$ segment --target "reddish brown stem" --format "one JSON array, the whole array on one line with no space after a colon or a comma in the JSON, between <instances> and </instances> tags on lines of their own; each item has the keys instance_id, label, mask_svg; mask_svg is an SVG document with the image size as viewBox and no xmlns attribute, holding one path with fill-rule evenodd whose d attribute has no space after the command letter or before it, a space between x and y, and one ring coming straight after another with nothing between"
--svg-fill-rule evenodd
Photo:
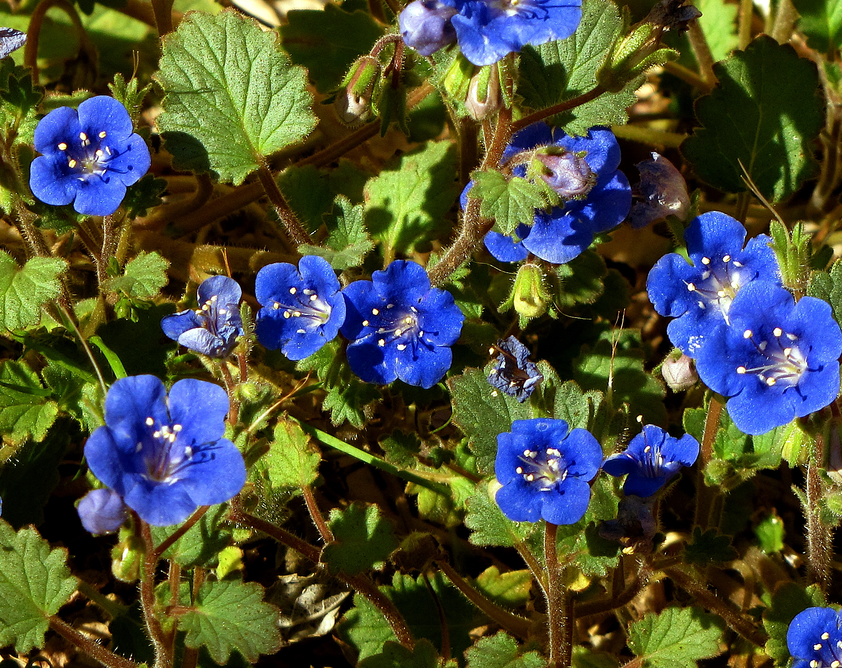
<instances>
[{"instance_id":1,"label":"reddish brown stem","mask_svg":"<svg viewBox=\"0 0 842 668\"><path fill-rule=\"evenodd\" d=\"M49 624L51 629L85 653L108 668L137 668L137 663L113 653L94 640L88 638L59 618L55 616L49 618Z\"/></svg>"},{"instance_id":2,"label":"reddish brown stem","mask_svg":"<svg viewBox=\"0 0 842 668\"><path fill-rule=\"evenodd\" d=\"M536 122L565 111L578 107L599 97L607 91L599 85L593 89L579 96L535 112L524 117L512 124L512 131L515 132L528 126Z\"/></svg>"},{"instance_id":3,"label":"reddish brown stem","mask_svg":"<svg viewBox=\"0 0 842 668\"><path fill-rule=\"evenodd\" d=\"M188 531L208 510L210 506L200 506L178 529L153 550L153 557L156 561L160 559L162 554Z\"/></svg>"}]
</instances>

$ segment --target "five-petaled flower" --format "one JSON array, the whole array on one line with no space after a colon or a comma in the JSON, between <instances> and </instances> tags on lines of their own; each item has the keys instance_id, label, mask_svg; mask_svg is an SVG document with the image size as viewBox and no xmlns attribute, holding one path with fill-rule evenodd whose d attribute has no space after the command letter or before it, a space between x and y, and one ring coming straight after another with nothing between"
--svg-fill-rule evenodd
<instances>
[{"instance_id":1,"label":"five-petaled flower","mask_svg":"<svg viewBox=\"0 0 842 668\"><path fill-rule=\"evenodd\" d=\"M810 607L797 614L790 623L787 633L787 648L795 661L791 668L839 668L842 664L842 617L838 611L828 607Z\"/></svg>"},{"instance_id":2,"label":"five-petaled flower","mask_svg":"<svg viewBox=\"0 0 842 668\"><path fill-rule=\"evenodd\" d=\"M510 396L514 397L520 402L525 401L534 391L543 378L536 365L528 359L529 350L512 335L503 340L499 340L490 350L490 354L496 354L495 366L491 370L487 378L488 382L495 388Z\"/></svg>"},{"instance_id":3,"label":"five-petaled flower","mask_svg":"<svg viewBox=\"0 0 842 668\"><path fill-rule=\"evenodd\" d=\"M149 151L143 139L133 131L131 118L123 105L111 97L97 96L81 102L77 110L67 107L60 107L47 114L38 124L34 133L35 148L42 154L31 163L30 188L36 197L47 204L59 206L72 203L78 213L89 215L111 215L120 206L128 186L140 180L150 167L151 160Z\"/></svg>"},{"instance_id":4,"label":"five-petaled flower","mask_svg":"<svg viewBox=\"0 0 842 668\"><path fill-rule=\"evenodd\" d=\"M365 382L387 384L399 379L410 385L428 388L437 383L452 365L451 347L459 337L464 317L450 293L431 286L425 269L413 261L396 260L384 270L374 272L370 281L361 280L352 283L343 290L348 309L346 320L341 329L343 335L352 342L347 348L347 357L351 370Z\"/></svg>"},{"instance_id":5,"label":"five-petaled flower","mask_svg":"<svg viewBox=\"0 0 842 668\"><path fill-rule=\"evenodd\" d=\"M399 17L401 33L406 44L424 55L429 55L441 48L456 41L462 54L474 65L491 65L511 53L517 53L526 45L536 46L555 40L565 39L574 33L581 19L581 0L441 0L415 0L404 9Z\"/></svg>"},{"instance_id":6,"label":"five-petaled flower","mask_svg":"<svg viewBox=\"0 0 842 668\"><path fill-rule=\"evenodd\" d=\"M92 473L114 492L145 521L153 525L171 525L183 521L200 506L225 502L237 494L245 483L246 471L242 456L234 444L223 437L229 404L225 391L217 385L193 379L180 380L173 385L168 396L162 382L154 376L142 375L119 379L110 388L105 401L105 426L99 427L90 437L85 446L85 456Z\"/></svg>"},{"instance_id":7,"label":"five-petaled flower","mask_svg":"<svg viewBox=\"0 0 842 668\"><path fill-rule=\"evenodd\" d=\"M729 312L730 326L720 329L718 335L710 338L702 348L697 359L697 370L702 381L711 389L728 398L727 409L736 426L745 433L753 435L762 434L797 417L803 417L828 405L838 396L840 383L839 358L842 353L842 332L833 318L830 304L816 298L804 297L796 303L790 292L770 282L755 281L741 289L733 301Z\"/></svg>"},{"instance_id":8,"label":"five-petaled flower","mask_svg":"<svg viewBox=\"0 0 842 668\"><path fill-rule=\"evenodd\" d=\"M593 435L585 429L569 429L566 421L553 419L514 420L511 432L499 433L495 469L497 480L503 486L496 492L496 501L503 513L511 520L535 522L542 519L554 524L574 524L584 516L590 501L590 481L595 477L602 461L602 450Z\"/></svg>"},{"instance_id":9,"label":"five-petaled flower","mask_svg":"<svg viewBox=\"0 0 842 668\"><path fill-rule=\"evenodd\" d=\"M242 295L241 287L233 279L220 275L208 278L200 285L197 291L198 308L194 310L187 310L164 317L161 322L161 327L167 336L189 349L213 358L223 358L230 355L236 343L237 337L243 335L243 327L238 305Z\"/></svg>"},{"instance_id":10,"label":"five-petaled flower","mask_svg":"<svg viewBox=\"0 0 842 668\"><path fill-rule=\"evenodd\" d=\"M265 266L257 273L255 290L256 298L262 306L256 317L256 335L261 344L270 350L280 349L287 358L297 361L310 356L336 337L346 317L346 306L336 274L327 261L319 256L303 256L299 262L298 268L288 263L277 263Z\"/></svg>"},{"instance_id":11,"label":"five-petaled flower","mask_svg":"<svg viewBox=\"0 0 842 668\"><path fill-rule=\"evenodd\" d=\"M628 474L623 489L625 495L632 495L645 498L653 495L684 466L691 466L697 459L700 447L696 439L686 434L680 438L673 437L656 425L645 425L640 433L632 439L625 451L608 457L602 467L604 471L613 476L618 477Z\"/></svg>"},{"instance_id":12,"label":"five-petaled flower","mask_svg":"<svg viewBox=\"0 0 842 668\"><path fill-rule=\"evenodd\" d=\"M666 328L671 342L689 356L695 358L707 340L711 339L719 328L728 325L731 305L737 293L746 285L755 281L767 281L780 286L779 270L775 254L769 246L770 238L765 235L757 236L744 245L746 234L744 226L736 220L720 212L709 212L696 217L684 232L691 264L676 253L667 254L658 261L649 274L647 284L649 297L658 313L675 318Z\"/></svg>"},{"instance_id":13,"label":"five-petaled flower","mask_svg":"<svg viewBox=\"0 0 842 668\"><path fill-rule=\"evenodd\" d=\"M511 262L525 260L530 253L553 264L565 264L581 254L593 241L595 235L612 229L623 221L631 208L631 189L626 177L618 168L621 156L619 146L612 132L608 128L594 127L584 137L571 137L558 128L552 129L544 123L536 123L515 134L503 155L502 163L521 160L522 155L538 150L534 157L552 172L540 177L564 198L569 197L563 204L546 211L536 211L532 225L519 225L514 234L519 240L490 231L483 240L490 253L500 261ZM577 159L549 161L548 157L558 150ZM515 176L522 177L527 173L525 164L517 164L512 171ZM581 185L573 192L569 191L572 183ZM566 174L556 173L563 169L571 172ZM541 154L542 149L552 153ZM585 173L585 166L592 176Z\"/></svg>"}]
</instances>

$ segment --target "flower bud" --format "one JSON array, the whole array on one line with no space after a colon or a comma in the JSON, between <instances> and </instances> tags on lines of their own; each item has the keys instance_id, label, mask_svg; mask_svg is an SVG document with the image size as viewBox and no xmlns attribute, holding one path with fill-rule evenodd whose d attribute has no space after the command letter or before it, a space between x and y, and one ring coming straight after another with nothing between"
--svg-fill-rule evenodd
<instances>
[{"instance_id":1,"label":"flower bud","mask_svg":"<svg viewBox=\"0 0 842 668\"><path fill-rule=\"evenodd\" d=\"M469 92L472 80L479 68L466 59L461 53L458 53L448 67L442 79L442 84L445 90L451 99L464 103Z\"/></svg>"},{"instance_id":2,"label":"flower bud","mask_svg":"<svg viewBox=\"0 0 842 668\"><path fill-rule=\"evenodd\" d=\"M499 67L495 64L481 68L471 78L465 102L465 107L470 117L476 120L480 121L497 112L503 105L500 87Z\"/></svg>"},{"instance_id":3,"label":"flower bud","mask_svg":"<svg viewBox=\"0 0 842 668\"><path fill-rule=\"evenodd\" d=\"M695 369L691 358L676 349L666 359L661 367L661 374L669 388L674 392L678 392L686 390L692 387L699 381L699 377Z\"/></svg>"},{"instance_id":4,"label":"flower bud","mask_svg":"<svg viewBox=\"0 0 842 668\"><path fill-rule=\"evenodd\" d=\"M361 57L354 63L343 81L344 89L339 92L334 101L334 107L340 120L347 125L355 125L364 123L372 119L376 113L371 104L381 79L382 68L380 62L369 54Z\"/></svg>"},{"instance_id":5,"label":"flower bud","mask_svg":"<svg viewBox=\"0 0 842 668\"><path fill-rule=\"evenodd\" d=\"M119 541L111 551L112 562L111 567L113 575L122 582L135 582L140 576L140 566L143 560L144 548L142 540L130 529L125 527L120 530Z\"/></svg>"},{"instance_id":6,"label":"flower bud","mask_svg":"<svg viewBox=\"0 0 842 668\"><path fill-rule=\"evenodd\" d=\"M536 153L533 164L533 168L544 182L564 199L584 199L596 183L597 177L582 156L574 152L562 150L562 153Z\"/></svg>"},{"instance_id":7,"label":"flower bud","mask_svg":"<svg viewBox=\"0 0 842 668\"><path fill-rule=\"evenodd\" d=\"M83 527L92 534L99 535L113 533L117 531L127 518L127 509L121 497L111 489L96 489L91 491L80 500L77 509Z\"/></svg>"},{"instance_id":8,"label":"flower bud","mask_svg":"<svg viewBox=\"0 0 842 668\"><path fill-rule=\"evenodd\" d=\"M656 152L652 152L652 158L636 165L640 173L640 182L632 191L639 198L631 209L629 220L633 228L640 229L651 223L661 220L673 215L682 220L686 218L690 207L690 198L684 178L671 162Z\"/></svg>"},{"instance_id":9,"label":"flower bud","mask_svg":"<svg viewBox=\"0 0 842 668\"><path fill-rule=\"evenodd\" d=\"M451 21L451 17L457 14L456 10L436 0L416 0L404 8L399 17L400 30L405 44L424 56L428 56L442 48L456 41L456 33Z\"/></svg>"},{"instance_id":10,"label":"flower bud","mask_svg":"<svg viewBox=\"0 0 842 668\"><path fill-rule=\"evenodd\" d=\"M528 263L521 266L517 274L509 301L519 315L523 318L529 319L538 317L544 314L553 301L544 283L544 272L540 266Z\"/></svg>"}]
</instances>

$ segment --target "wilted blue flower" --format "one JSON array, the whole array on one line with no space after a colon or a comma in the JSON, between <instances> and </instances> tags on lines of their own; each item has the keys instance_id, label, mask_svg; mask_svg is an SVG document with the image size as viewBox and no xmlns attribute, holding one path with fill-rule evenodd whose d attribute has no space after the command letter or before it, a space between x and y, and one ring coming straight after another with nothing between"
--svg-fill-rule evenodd
<instances>
[{"instance_id":1,"label":"wilted blue flower","mask_svg":"<svg viewBox=\"0 0 842 668\"><path fill-rule=\"evenodd\" d=\"M162 329L167 336L189 349L213 358L223 358L229 356L235 346L237 337L243 335L243 327L239 309L239 304L242 294L240 286L233 279L220 275L208 278L200 285L197 291L198 308L194 310L187 310L164 317L161 322Z\"/></svg>"},{"instance_id":2,"label":"wilted blue flower","mask_svg":"<svg viewBox=\"0 0 842 668\"><path fill-rule=\"evenodd\" d=\"M667 254L658 261L649 274L647 284L648 295L658 314L677 318L669 323L667 331L671 342L689 356L694 358L698 355L703 343L714 335L717 329L729 323L729 313L733 299L742 288L751 282L761 280L780 285L779 269L775 255L769 246L770 238L765 235L759 235L745 244L746 230L742 224L724 213L710 211L695 218L685 231L685 240L692 265L676 253Z\"/></svg>"},{"instance_id":3,"label":"wilted blue flower","mask_svg":"<svg viewBox=\"0 0 842 668\"><path fill-rule=\"evenodd\" d=\"M608 128L594 127L583 137L571 137L558 128L552 129L544 123L536 123L515 134L503 155L502 164L520 154L544 147L552 147L573 155L584 161L590 173L586 173L579 161L574 162L575 174L548 177L554 182L564 183L566 188L575 181L581 186L567 196L576 196L548 212L536 211L532 226L521 225L515 231L516 240L495 232L487 233L484 244L497 259L508 262L526 259L528 253L555 264L566 264L590 246L596 234L610 230L624 220L631 206L631 189L625 175L617 169L620 162L619 146L612 132ZM514 166L513 175L522 177L526 175L526 165ZM553 168L558 171L563 164L556 161Z\"/></svg>"},{"instance_id":4,"label":"wilted blue flower","mask_svg":"<svg viewBox=\"0 0 842 668\"><path fill-rule=\"evenodd\" d=\"M26 43L27 37L26 33L7 27L0 27L0 59L5 58L14 51L21 47Z\"/></svg>"},{"instance_id":5,"label":"wilted blue flower","mask_svg":"<svg viewBox=\"0 0 842 668\"><path fill-rule=\"evenodd\" d=\"M341 329L343 335L352 342L347 348L347 358L352 371L366 382L386 384L398 379L410 385L428 388L437 383L449 369L452 361L451 347L459 337L464 317L450 293L431 286L426 271L415 262L396 260L383 271L374 271L371 281L355 281L343 290L348 309L347 319Z\"/></svg>"},{"instance_id":6,"label":"wilted blue flower","mask_svg":"<svg viewBox=\"0 0 842 668\"><path fill-rule=\"evenodd\" d=\"M602 450L594 436L584 429L569 430L566 421L551 419L514 420L511 432L499 433L495 470L497 480L503 486L496 492L496 501L503 513L511 520L535 522L542 519L554 524L574 524L584 516L590 500L590 487L588 482L594 478L602 461Z\"/></svg>"},{"instance_id":7,"label":"wilted blue flower","mask_svg":"<svg viewBox=\"0 0 842 668\"><path fill-rule=\"evenodd\" d=\"M624 494L642 497L652 496L657 491L684 466L691 466L697 459L700 447L696 439L686 434L680 438L674 438L661 428L654 425L645 425L640 433L632 439L625 451L608 457L602 467L604 471L610 475L618 477L628 474L623 488Z\"/></svg>"},{"instance_id":8,"label":"wilted blue flower","mask_svg":"<svg viewBox=\"0 0 842 668\"><path fill-rule=\"evenodd\" d=\"M72 203L77 212L88 215L109 215L116 211L125 196L126 188L141 179L150 167L151 159L146 143L133 129L131 118L123 105L111 97L97 96L81 102L77 110L67 107L60 107L47 114L38 124L34 133L35 149L43 154L31 162L30 187L36 198L50 205L64 205Z\"/></svg>"},{"instance_id":9,"label":"wilted blue flower","mask_svg":"<svg viewBox=\"0 0 842 668\"><path fill-rule=\"evenodd\" d=\"M257 273L255 295L262 307L256 317L256 335L261 344L271 350L280 349L287 358L296 361L308 357L336 337L346 317L346 306L335 272L326 260L317 256L303 256L299 262L298 268L288 263L277 263L265 266Z\"/></svg>"},{"instance_id":10,"label":"wilted blue flower","mask_svg":"<svg viewBox=\"0 0 842 668\"><path fill-rule=\"evenodd\" d=\"M702 381L711 389L728 398L727 407L729 415L740 430L751 435L762 434L797 417L803 417L830 404L838 396L840 383L839 358L842 353L842 333L833 318L830 305L818 298L804 297L796 303L790 292L770 282L756 280L742 288L733 301L729 312L730 326L719 329L717 335L709 338L697 357L697 370Z\"/></svg>"},{"instance_id":11,"label":"wilted blue flower","mask_svg":"<svg viewBox=\"0 0 842 668\"><path fill-rule=\"evenodd\" d=\"M168 395L163 383L154 376L142 375L119 379L109 389L105 404L105 425L93 432L85 446L85 456L92 473L113 491L146 522L153 525L171 525L183 521L200 506L222 503L237 494L245 483L246 473L243 458L234 444L223 437L229 404L225 390L211 383L190 379L175 382Z\"/></svg>"},{"instance_id":12,"label":"wilted blue flower","mask_svg":"<svg viewBox=\"0 0 842 668\"><path fill-rule=\"evenodd\" d=\"M520 402L525 401L533 392L543 378L536 365L528 359L529 351L515 336L510 336L506 339L498 341L496 345L492 347L490 353L497 354L496 365L491 370L487 379L492 386L506 394L514 397Z\"/></svg>"},{"instance_id":13,"label":"wilted blue flower","mask_svg":"<svg viewBox=\"0 0 842 668\"><path fill-rule=\"evenodd\" d=\"M787 633L787 648L795 661L791 668L838 668L842 663L842 617L838 611L828 607L812 607L804 610L795 616L789 626Z\"/></svg>"},{"instance_id":14,"label":"wilted blue flower","mask_svg":"<svg viewBox=\"0 0 842 668\"><path fill-rule=\"evenodd\" d=\"M657 531L657 523L652 511L655 499L643 499L638 496L626 496L619 500L617 519L604 521L599 528L599 535L604 539L619 542L622 546L625 553L650 553L653 546L652 541Z\"/></svg>"},{"instance_id":15,"label":"wilted blue flower","mask_svg":"<svg viewBox=\"0 0 842 668\"><path fill-rule=\"evenodd\" d=\"M671 215L684 219L690 206L690 199L684 178L671 162L656 152L651 152L651 159L636 164L640 174L640 183L633 188L633 193L640 199L632 205L629 220L633 228L640 229L651 223L664 219Z\"/></svg>"},{"instance_id":16,"label":"wilted blue flower","mask_svg":"<svg viewBox=\"0 0 842 668\"><path fill-rule=\"evenodd\" d=\"M112 533L117 531L127 519L127 508L120 495L110 489L96 489L91 491L80 500L77 509L83 527L90 533L97 535Z\"/></svg>"},{"instance_id":17,"label":"wilted blue flower","mask_svg":"<svg viewBox=\"0 0 842 668\"><path fill-rule=\"evenodd\" d=\"M573 34L581 19L581 0L444 0L440 3L427 0L416 0L404 9L400 17L401 32L407 44L415 49L417 44L422 55L428 55L453 41L443 39L453 29L461 51L470 62L480 66L493 64L510 53L517 53L527 44L537 46L550 41L564 39ZM443 7L453 8L452 16L448 16ZM453 28L443 26L449 20ZM432 34L441 38L431 39Z\"/></svg>"}]
</instances>

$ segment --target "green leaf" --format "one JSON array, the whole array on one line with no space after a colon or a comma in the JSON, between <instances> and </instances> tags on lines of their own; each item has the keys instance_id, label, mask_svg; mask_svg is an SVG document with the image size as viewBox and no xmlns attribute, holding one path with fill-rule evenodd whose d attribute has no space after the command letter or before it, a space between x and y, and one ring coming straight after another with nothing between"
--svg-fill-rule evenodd
<instances>
[{"instance_id":1,"label":"green leaf","mask_svg":"<svg viewBox=\"0 0 842 668\"><path fill-rule=\"evenodd\" d=\"M842 0L794 0L793 4L800 15L799 29L806 35L809 46L817 51L829 54L842 46Z\"/></svg>"},{"instance_id":2,"label":"green leaf","mask_svg":"<svg viewBox=\"0 0 842 668\"><path fill-rule=\"evenodd\" d=\"M496 566L490 566L474 580L474 586L488 598L499 605L516 608L526 604L529 599L533 578L531 571L525 569L501 573Z\"/></svg>"},{"instance_id":3,"label":"green leaf","mask_svg":"<svg viewBox=\"0 0 842 668\"><path fill-rule=\"evenodd\" d=\"M328 524L334 536L334 541L326 545L322 550L321 559L333 573L343 572L347 575L356 575L371 569L381 570L387 558L399 545L392 526L381 514L377 505L366 505L359 502L354 502L343 510L335 508L331 510Z\"/></svg>"},{"instance_id":4,"label":"green leaf","mask_svg":"<svg viewBox=\"0 0 842 668\"><path fill-rule=\"evenodd\" d=\"M428 640L422 638L411 651L395 641L388 641L384 644L382 652L367 658L358 664L358 668L440 668L439 656L434 647Z\"/></svg>"},{"instance_id":5,"label":"green leaf","mask_svg":"<svg viewBox=\"0 0 842 668\"><path fill-rule=\"evenodd\" d=\"M483 371L478 369L468 369L464 374L450 378L447 382L450 389L453 407L453 421L469 439L469 446L477 457L477 468L483 474L492 473L497 450L497 436L501 433L510 431L513 420L532 418L528 404L521 404L514 398L498 392L489 384Z\"/></svg>"},{"instance_id":6,"label":"green leaf","mask_svg":"<svg viewBox=\"0 0 842 668\"><path fill-rule=\"evenodd\" d=\"M146 217L148 210L153 209L162 203L162 196L168 185L164 179L157 178L151 174L146 174L139 182L128 188L122 204L126 210L129 218Z\"/></svg>"},{"instance_id":7,"label":"green leaf","mask_svg":"<svg viewBox=\"0 0 842 668\"><path fill-rule=\"evenodd\" d=\"M721 0L696 0L693 5L701 11L702 15L698 20L709 46L714 61L724 60L732 51L738 47L739 41L736 22L738 10L738 6Z\"/></svg>"},{"instance_id":8,"label":"green leaf","mask_svg":"<svg viewBox=\"0 0 842 668\"><path fill-rule=\"evenodd\" d=\"M170 33L164 41L159 70L155 76L164 91L163 110L157 124L178 169L188 169L198 172L213 172L222 181L238 185L261 164L263 158L305 138L315 126L317 120L310 109L312 98L307 89L304 69L291 66L288 58L277 48L275 33L262 31L257 21L243 17L235 11L224 11L214 16L197 12L188 14L174 33Z\"/></svg>"},{"instance_id":9,"label":"green leaf","mask_svg":"<svg viewBox=\"0 0 842 668\"><path fill-rule=\"evenodd\" d=\"M568 263L558 266L556 270L560 281L560 287L557 294L556 303L561 310L574 307L578 304L592 304L603 294L605 287L604 281L608 271L605 262L599 254L592 250L588 249Z\"/></svg>"},{"instance_id":10,"label":"green leaf","mask_svg":"<svg viewBox=\"0 0 842 668\"><path fill-rule=\"evenodd\" d=\"M477 487L477 492L466 501L467 512L465 519L465 526L472 531L469 540L472 544L482 546L491 546L510 547L525 540L536 528L536 524L527 522L514 522L505 517L497 504L492 499L489 492L488 483L480 483Z\"/></svg>"},{"instance_id":11,"label":"green leaf","mask_svg":"<svg viewBox=\"0 0 842 668\"><path fill-rule=\"evenodd\" d=\"M369 15L361 11L346 12L334 3L326 3L324 10L292 10L287 13L287 24L279 27L283 46L296 63L307 67L318 92L323 93L339 86L341 81L355 59L369 52L374 43L383 33L383 28Z\"/></svg>"},{"instance_id":12,"label":"green leaf","mask_svg":"<svg viewBox=\"0 0 842 668\"><path fill-rule=\"evenodd\" d=\"M29 260L21 269L12 257L4 251L0 250L0 329L16 330L37 326L40 321L42 306L54 301L61 292L61 284L59 277L67 267L67 262L61 259L37 257Z\"/></svg>"},{"instance_id":13,"label":"green leaf","mask_svg":"<svg viewBox=\"0 0 842 668\"><path fill-rule=\"evenodd\" d=\"M18 445L30 439L39 442L44 440L48 430L55 421L58 414L58 406L51 396L51 391L44 388L38 376L22 361L3 360L0 364L0 432L4 440L14 445Z\"/></svg>"},{"instance_id":14,"label":"green leaf","mask_svg":"<svg viewBox=\"0 0 842 668\"><path fill-rule=\"evenodd\" d=\"M466 650L467 668L546 668L547 664L546 660L533 650L520 656L518 645L514 638L513 638L501 630L493 636L481 638L476 645Z\"/></svg>"},{"instance_id":15,"label":"green leaf","mask_svg":"<svg viewBox=\"0 0 842 668\"><path fill-rule=\"evenodd\" d=\"M220 551L232 544L232 529L224 524L228 508L226 504L220 504L210 508L194 525L169 548L162 555L163 559L173 560L184 568L199 566L210 568L217 566ZM180 525L162 527L156 526L151 527L154 544L159 545L167 538L179 529Z\"/></svg>"},{"instance_id":16,"label":"green leaf","mask_svg":"<svg viewBox=\"0 0 842 668\"><path fill-rule=\"evenodd\" d=\"M785 532L783 520L773 510L760 520L755 527L755 534L761 549L768 554L773 554L781 551L784 547L784 534Z\"/></svg>"},{"instance_id":17,"label":"green leaf","mask_svg":"<svg viewBox=\"0 0 842 668\"><path fill-rule=\"evenodd\" d=\"M154 298L168 282L167 271L170 263L156 252L142 252L126 264L123 275L105 281L103 288L108 291L121 292L132 298L143 299Z\"/></svg>"},{"instance_id":18,"label":"green leaf","mask_svg":"<svg viewBox=\"0 0 842 668\"><path fill-rule=\"evenodd\" d=\"M842 261L836 260L828 272L815 272L812 277L807 291L809 296L816 297L828 302L832 306L834 319L838 322L842 322Z\"/></svg>"},{"instance_id":19,"label":"green leaf","mask_svg":"<svg viewBox=\"0 0 842 668\"><path fill-rule=\"evenodd\" d=\"M278 184L288 204L304 227L311 233L315 233L321 226L323 217L329 212L332 196L328 175L311 164L300 167L293 165L283 171L278 178Z\"/></svg>"},{"instance_id":20,"label":"green leaf","mask_svg":"<svg viewBox=\"0 0 842 668\"><path fill-rule=\"evenodd\" d=\"M326 259L334 269L340 271L350 268L361 266L366 255L375 247L369 236L364 221L364 205L353 205L348 198L339 195L335 198L333 211L323 217L328 230L328 235L322 246L300 245L298 251L302 254L318 255Z\"/></svg>"},{"instance_id":21,"label":"green leaf","mask_svg":"<svg viewBox=\"0 0 842 668\"><path fill-rule=\"evenodd\" d=\"M428 142L418 149L402 155L379 174L368 181L365 188L366 208L366 224L373 237L383 242L387 259L396 253L408 253L421 243L434 238L439 232L450 229L443 218L453 204L458 193L458 187L455 181L456 157L451 142Z\"/></svg>"},{"instance_id":22,"label":"green leaf","mask_svg":"<svg viewBox=\"0 0 842 668\"><path fill-rule=\"evenodd\" d=\"M780 667L787 666L791 657L787 647L786 637L789 626L792 620L797 614L810 607L821 607L827 604L825 599L817 586L813 585L806 588L792 582L786 582L778 587L772 596L771 605L764 611L763 618L764 628L769 635L765 648L766 653L775 661L775 665Z\"/></svg>"},{"instance_id":23,"label":"green leaf","mask_svg":"<svg viewBox=\"0 0 842 668\"><path fill-rule=\"evenodd\" d=\"M703 533L700 527L695 527L692 536L692 542L685 547L685 561L690 564L705 565L731 561L737 557L737 553L731 545L731 537L721 534L715 529L709 529Z\"/></svg>"},{"instance_id":24,"label":"green leaf","mask_svg":"<svg viewBox=\"0 0 842 668\"><path fill-rule=\"evenodd\" d=\"M280 648L281 638L277 623L279 615L278 608L263 601L263 588L255 582L225 581L221 582L209 581L202 585L191 609L178 619L178 629L186 632L185 645L191 648L205 646L216 663L223 665L227 663L232 651L237 650L251 663L256 662L260 654L272 654Z\"/></svg>"},{"instance_id":25,"label":"green leaf","mask_svg":"<svg viewBox=\"0 0 842 668\"><path fill-rule=\"evenodd\" d=\"M568 39L546 43L538 47L527 46L521 51L518 93L523 96L525 105L534 109L542 109L587 93L597 86L597 74L608 56L614 43L624 33L625 25L617 5L608 0L584 0L582 7L582 19L575 33ZM567 134L584 135L594 125L623 125L629 120L626 111L636 100L635 91L642 83L642 79L631 82L618 93L604 93L591 101L547 119L548 124L560 126Z\"/></svg>"},{"instance_id":26,"label":"green leaf","mask_svg":"<svg viewBox=\"0 0 842 668\"><path fill-rule=\"evenodd\" d=\"M311 445L310 437L305 434L298 423L287 419L281 419L274 430L274 439L270 446L269 451L261 461L265 464L272 487L278 489L286 487L298 488L311 485L317 480L320 455Z\"/></svg>"},{"instance_id":27,"label":"green leaf","mask_svg":"<svg viewBox=\"0 0 842 668\"><path fill-rule=\"evenodd\" d=\"M497 226L502 234L509 235L521 224L533 224L536 209L544 209L549 205L540 185L522 178L516 177L508 178L499 171L474 171L471 176L474 181L474 185L469 192L468 198L482 198L480 212L483 217L494 218Z\"/></svg>"},{"instance_id":28,"label":"green leaf","mask_svg":"<svg viewBox=\"0 0 842 668\"><path fill-rule=\"evenodd\" d=\"M78 580L72 576L66 563L67 549L51 549L49 543L40 537L33 527L28 527L16 532L4 520L0 519L0 646L14 645L17 652L22 654L44 646L44 636L49 626L48 618L56 614L76 589Z\"/></svg>"},{"instance_id":29,"label":"green leaf","mask_svg":"<svg viewBox=\"0 0 842 668\"><path fill-rule=\"evenodd\" d=\"M420 517L448 528L459 526L462 521L462 516L466 501L475 491L476 484L471 480L460 475L447 476L446 493L411 483L407 487L407 494L417 494L417 504Z\"/></svg>"},{"instance_id":30,"label":"green leaf","mask_svg":"<svg viewBox=\"0 0 842 668\"><path fill-rule=\"evenodd\" d=\"M720 655L720 642L724 625L721 619L696 607L680 608L672 607L659 614L649 614L629 628L628 645L635 655L643 659L642 666L646 668L685 668L696 665L696 661Z\"/></svg>"},{"instance_id":31,"label":"green leaf","mask_svg":"<svg viewBox=\"0 0 842 668\"><path fill-rule=\"evenodd\" d=\"M700 179L725 192L741 192L748 189L741 178L744 168L760 192L772 202L781 201L796 191L804 180L814 175L817 166L812 146L824 125L824 103L818 93L818 76L815 64L799 57L791 46L778 44L774 39L761 34L743 51L735 52L731 58L713 67L720 84L711 94L700 99L695 106L701 126L680 148ZM780 85L781 80L789 82L786 88Z\"/></svg>"}]
</instances>

